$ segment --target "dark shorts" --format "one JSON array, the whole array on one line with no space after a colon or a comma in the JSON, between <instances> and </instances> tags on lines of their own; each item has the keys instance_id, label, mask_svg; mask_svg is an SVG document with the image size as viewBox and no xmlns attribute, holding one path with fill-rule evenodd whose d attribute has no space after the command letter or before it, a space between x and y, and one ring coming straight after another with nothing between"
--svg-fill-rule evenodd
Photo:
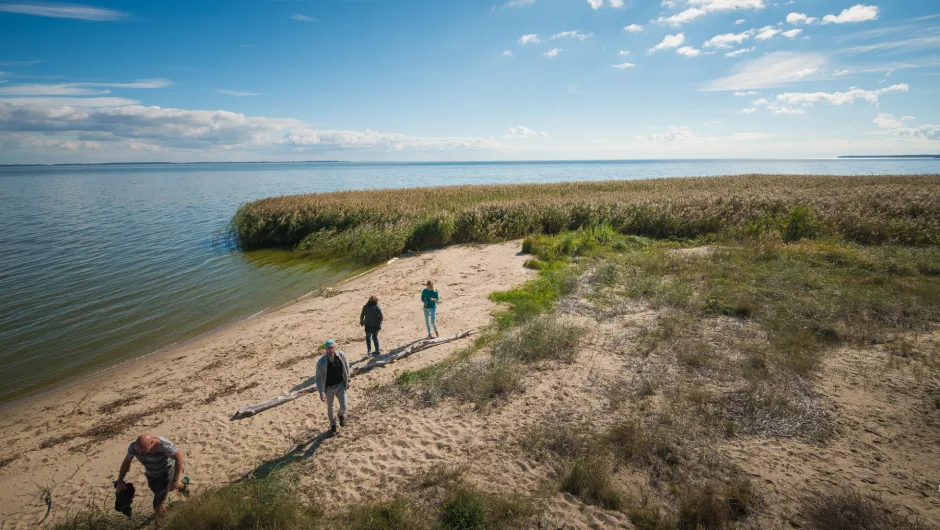
<instances>
[{"instance_id":1,"label":"dark shorts","mask_svg":"<svg viewBox=\"0 0 940 530\"><path fill-rule=\"evenodd\" d=\"M171 484L175 473L173 468L171 467L164 475L155 477L147 476L148 485L150 489L154 494L153 506L155 510L166 501L169 493L169 487Z\"/></svg>"},{"instance_id":2,"label":"dark shorts","mask_svg":"<svg viewBox=\"0 0 940 530\"><path fill-rule=\"evenodd\" d=\"M369 325L365 326L365 332L368 334L374 334L380 331L381 327L379 326L367 326Z\"/></svg>"}]
</instances>

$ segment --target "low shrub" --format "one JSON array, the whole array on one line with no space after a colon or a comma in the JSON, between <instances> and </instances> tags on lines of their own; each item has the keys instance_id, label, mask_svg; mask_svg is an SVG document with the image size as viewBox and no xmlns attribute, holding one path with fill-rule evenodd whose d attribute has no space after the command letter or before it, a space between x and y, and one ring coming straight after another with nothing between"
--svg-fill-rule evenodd
<instances>
[{"instance_id":1,"label":"low shrub","mask_svg":"<svg viewBox=\"0 0 940 530\"><path fill-rule=\"evenodd\" d=\"M578 326L567 323L554 314L545 314L533 318L524 323L520 328L496 340L492 346L494 356L503 357L524 362L536 362L546 360L559 360L569 362L573 360L576 354L576 347L585 330Z\"/></svg>"},{"instance_id":2,"label":"low shrub","mask_svg":"<svg viewBox=\"0 0 940 530\"><path fill-rule=\"evenodd\" d=\"M621 492L613 485L613 475L610 462L605 458L598 456L585 456L574 461L562 478L561 489L579 498L586 503L600 506L606 509L619 510L623 504L623 498Z\"/></svg>"},{"instance_id":3,"label":"low shrub","mask_svg":"<svg viewBox=\"0 0 940 530\"><path fill-rule=\"evenodd\" d=\"M897 508L887 506L883 501L863 496L851 488L845 487L815 493L805 496L801 503L801 513L808 521L810 528L817 530L927 530L928 525L915 518L898 513Z\"/></svg>"},{"instance_id":4,"label":"low shrub","mask_svg":"<svg viewBox=\"0 0 940 530\"><path fill-rule=\"evenodd\" d=\"M345 516L345 527L349 530L416 530L429 527L426 517L421 517L406 498L398 498L388 501L354 505Z\"/></svg>"}]
</instances>

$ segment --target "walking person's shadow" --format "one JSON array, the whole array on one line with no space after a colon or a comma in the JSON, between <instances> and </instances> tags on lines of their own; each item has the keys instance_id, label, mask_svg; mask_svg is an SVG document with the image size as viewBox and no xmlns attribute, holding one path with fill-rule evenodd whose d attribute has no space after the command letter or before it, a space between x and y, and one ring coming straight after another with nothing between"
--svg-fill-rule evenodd
<instances>
[{"instance_id":1,"label":"walking person's shadow","mask_svg":"<svg viewBox=\"0 0 940 530\"><path fill-rule=\"evenodd\" d=\"M264 462L252 471L244 475L240 480L261 479L284 467L300 461L308 459L313 456L322 443L327 439L331 437L330 431L325 431L312 438L301 442L295 446L285 454L277 458L270 460Z\"/></svg>"}]
</instances>

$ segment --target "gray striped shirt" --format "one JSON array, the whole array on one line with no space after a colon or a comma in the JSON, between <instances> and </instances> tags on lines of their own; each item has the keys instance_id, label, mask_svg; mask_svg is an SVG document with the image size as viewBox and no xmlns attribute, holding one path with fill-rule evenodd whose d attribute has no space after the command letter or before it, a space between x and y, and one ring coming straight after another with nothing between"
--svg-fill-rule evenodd
<instances>
[{"instance_id":1,"label":"gray striped shirt","mask_svg":"<svg viewBox=\"0 0 940 530\"><path fill-rule=\"evenodd\" d=\"M153 451L147 453L143 453L137 450L135 443L131 443L128 449L128 455L137 459L145 468L145 474L149 477L161 477L167 475L172 470L175 463L173 459L178 452L178 448L174 443L163 437L157 437L158 442Z\"/></svg>"}]
</instances>

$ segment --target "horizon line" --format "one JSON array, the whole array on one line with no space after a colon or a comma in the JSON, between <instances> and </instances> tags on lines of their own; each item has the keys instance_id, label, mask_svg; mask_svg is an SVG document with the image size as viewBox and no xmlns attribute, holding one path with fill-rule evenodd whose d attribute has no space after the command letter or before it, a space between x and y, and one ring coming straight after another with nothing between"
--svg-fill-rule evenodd
<instances>
[{"instance_id":1,"label":"horizon line","mask_svg":"<svg viewBox=\"0 0 940 530\"><path fill-rule=\"evenodd\" d=\"M593 163L616 162L641 162L700 161L704 160L715 161L779 161L869 159L910 159L914 158L935 159L940 158L940 154L917 154L913 155L840 155L829 157L785 158L749 157L681 158L635 158L613 159L541 159L519 160L460 160L438 161L360 161L338 160L287 160L283 161L269 160L241 161L139 161L93 162L34 163L0 164L0 167L43 167L76 166L135 165L191 165L214 164L302 164L321 163L344 164L504 164L547 163Z\"/></svg>"}]
</instances>

